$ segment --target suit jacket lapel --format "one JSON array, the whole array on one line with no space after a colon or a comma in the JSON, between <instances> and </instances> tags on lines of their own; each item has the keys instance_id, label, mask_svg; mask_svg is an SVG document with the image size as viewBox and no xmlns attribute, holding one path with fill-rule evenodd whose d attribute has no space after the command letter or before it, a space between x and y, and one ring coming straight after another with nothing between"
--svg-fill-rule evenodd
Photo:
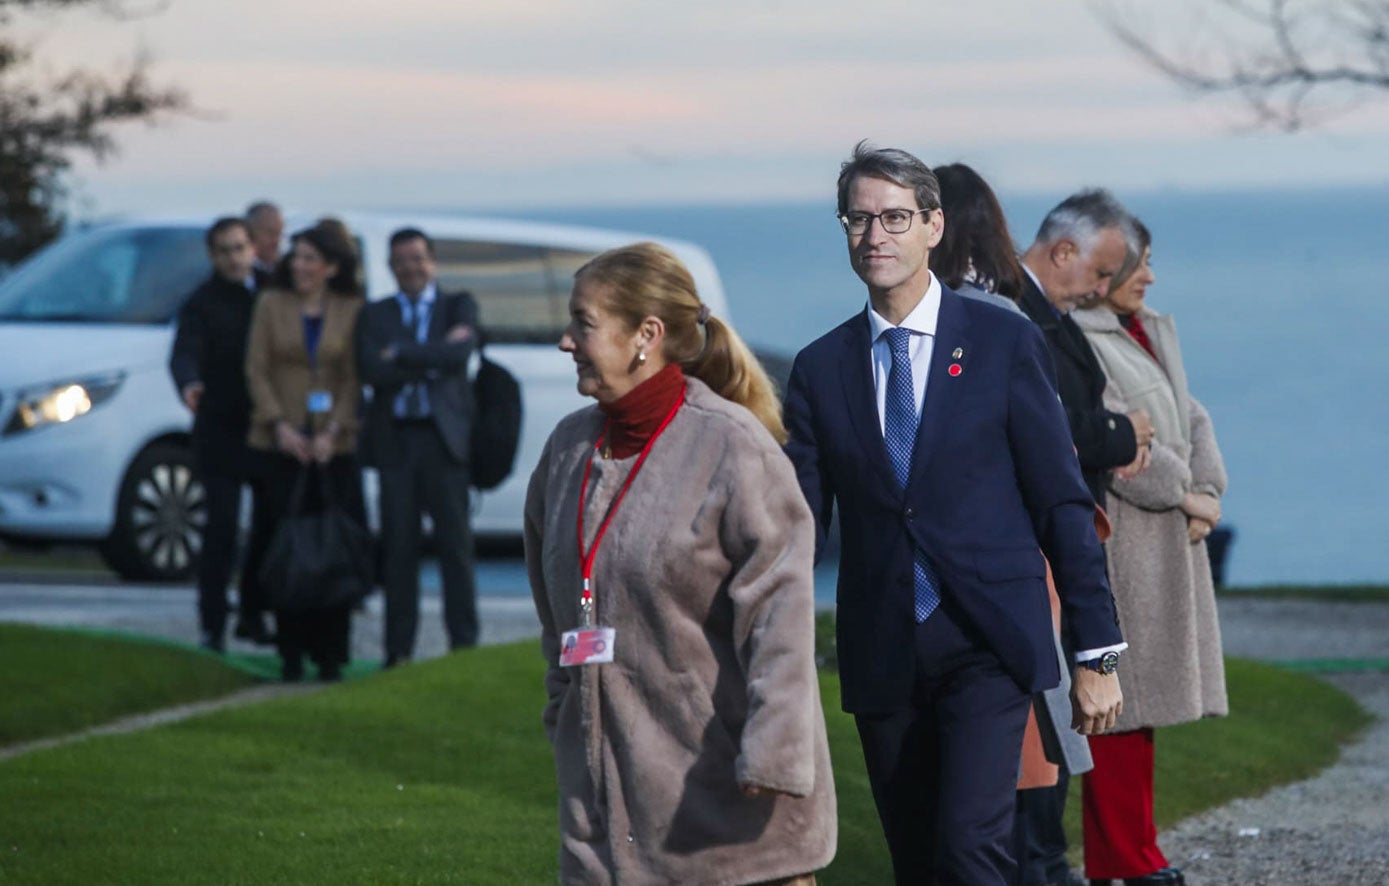
<instances>
[{"instance_id":1,"label":"suit jacket lapel","mask_svg":"<svg viewBox=\"0 0 1389 886\"><path fill-rule=\"evenodd\" d=\"M434 302L431 307L425 342L438 342L444 339L446 332L446 324L448 319L445 315L448 308L444 294L436 290Z\"/></svg>"},{"instance_id":2,"label":"suit jacket lapel","mask_svg":"<svg viewBox=\"0 0 1389 886\"><path fill-rule=\"evenodd\" d=\"M862 443L866 456L891 490L898 491L899 487L890 463L877 410L875 389L873 380L870 330L865 310L850 326L850 333L845 340L845 347L841 362L841 376L847 409L855 434Z\"/></svg>"},{"instance_id":3,"label":"suit jacket lapel","mask_svg":"<svg viewBox=\"0 0 1389 886\"><path fill-rule=\"evenodd\" d=\"M958 376L952 376L949 371L951 364L959 363L963 369L968 366L968 356L973 351L962 297L947 288L943 288L922 415L917 431L908 483L909 487L918 480L931 456L944 429L949 425L950 417L956 407L963 384ZM953 358L953 354L957 348L963 352L960 359Z\"/></svg>"}]
</instances>

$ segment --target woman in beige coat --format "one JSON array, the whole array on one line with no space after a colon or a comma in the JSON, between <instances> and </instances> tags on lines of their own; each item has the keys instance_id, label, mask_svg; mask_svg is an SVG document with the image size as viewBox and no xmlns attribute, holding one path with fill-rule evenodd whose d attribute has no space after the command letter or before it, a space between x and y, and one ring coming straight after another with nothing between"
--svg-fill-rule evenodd
<instances>
[{"instance_id":1,"label":"woman in beige coat","mask_svg":"<svg viewBox=\"0 0 1389 886\"><path fill-rule=\"evenodd\" d=\"M1156 280L1150 266L1150 234L1140 222L1137 242L1101 304L1072 314L1092 346L1107 376L1106 407L1125 412L1142 407L1151 416L1154 432L1148 468L1133 477L1117 471L1111 480L1106 506L1114 529L1107 550L1112 587L1128 648L1121 663L1125 706L1112 734L1090 738L1095 767L1085 778L1083 816L1087 876L1102 881L1120 877L1129 883L1183 883L1158 849L1152 814L1153 776L1153 729L1228 713L1219 627L1205 539L1220 519L1220 497L1226 488L1226 474L1208 413L1189 393L1174 321L1144 305L1145 289Z\"/></svg>"},{"instance_id":2,"label":"woman in beige coat","mask_svg":"<svg viewBox=\"0 0 1389 886\"><path fill-rule=\"evenodd\" d=\"M807 883L833 856L836 843L835 797L813 653L813 521L778 439L785 436L771 382L734 332L700 303L691 275L670 252L649 242L604 253L579 270L570 302L571 321L559 345L575 359L579 391L599 401L565 418L553 432L530 482L525 517L526 557L548 668L544 724L554 749L559 792L560 880L568 884L696 884Z\"/></svg>"},{"instance_id":3,"label":"woman in beige coat","mask_svg":"<svg viewBox=\"0 0 1389 886\"><path fill-rule=\"evenodd\" d=\"M355 455L360 391L353 347L353 329L364 300L356 284L356 252L350 241L338 230L320 225L295 233L291 252L277 271L275 285L258 299L253 315L247 353L246 375L252 406L248 445L265 453L258 483L263 484L267 518L251 542L260 552L267 550L278 522L288 511L295 482L314 463L322 464L336 504L365 526L360 474ZM336 682L349 655L350 609L347 605L302 611L275 611L282 680L293 682L302 679L304 655L315 661L320 679ZM323 492L311 483L309 507L323 507Z\"/></svg>"}]
</instances>

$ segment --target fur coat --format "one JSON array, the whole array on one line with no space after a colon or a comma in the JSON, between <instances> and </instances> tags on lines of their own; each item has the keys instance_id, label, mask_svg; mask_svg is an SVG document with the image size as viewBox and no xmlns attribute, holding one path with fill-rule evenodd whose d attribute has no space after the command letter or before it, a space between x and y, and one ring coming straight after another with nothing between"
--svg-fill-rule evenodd
<instances>
[{"instance_id":1,"label":"fur coat","mask_svg":"<svg viewBox=\"0 0 1389 886\"><path fill-rule=\"evenodd\" d=\"M562 669L558 664L560 635L580 624L581 575L575 533L582 477L605 419L595 406L570 414L553 432L530 482L525 513L526 557L548 668L544 724L554 749L559 793L560 879L567 884L744 884L789 877L822 868L834 857L837 833L835 795L814 659L813 524L788 459L753 415L689 378L686 400L654 447L607 530L594 569L595 623L616 629L613 663ZM637 457L594 459L584 523L586 549ZM749 799L738 784L753 782L785 793Z\"/></svg>"},{"instance_id":2,"label":"fur coat","mask_svg":"<svg viewBox=\"0 0 1389 886\"><path fill-rule=\"evenodd\" d=\"M1155 432L1150 467L1130 481L1111 476L1106 506L1114 532L1107 546L1112 587L1128 649L1121 658L1119 670L1125 705L1115 731L1171 725L1228 713L1220 634L1206 544L1188 541L1186 516L1178 507L1188 491L1223 496L1227 477L1208 413L1190 394L1172 316L1158 314L1145 306L1139 314L1157 357L1155 361L1121 325L1118 316L1103 307L1074 311L1071 315L1086 334L1107 376L1106 408L1122 412L1143 408L1150 414Z\"/></svg>"}]
</instances>

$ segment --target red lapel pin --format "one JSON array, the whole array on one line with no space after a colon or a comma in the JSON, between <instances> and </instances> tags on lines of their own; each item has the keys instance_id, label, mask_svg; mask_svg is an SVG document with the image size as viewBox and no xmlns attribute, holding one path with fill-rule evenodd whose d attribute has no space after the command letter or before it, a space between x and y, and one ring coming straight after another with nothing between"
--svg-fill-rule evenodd
<instances>
[{"instance_id":1,"label":"red lapel pin","mask_svg":"<svg viewBox=\"0 0 1389 886\"><path fill-rule=\"evenodd\" d=\"M960 364L956 363L953 363L949 366L948 371L949 375L953 377L958 377L962 372L962 368Z\"/></svg>"}]
</instances>

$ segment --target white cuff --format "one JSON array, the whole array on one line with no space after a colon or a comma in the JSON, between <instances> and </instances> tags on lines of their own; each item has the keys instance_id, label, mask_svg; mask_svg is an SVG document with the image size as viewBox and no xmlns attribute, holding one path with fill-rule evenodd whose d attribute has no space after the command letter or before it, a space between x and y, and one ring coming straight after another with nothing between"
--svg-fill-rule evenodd
<instances>
[{"instance_id":1,"label":"white cuff","mask_svg":"<svg viewBox=\"0 0 1389 886\"><path fill-rule=\"evenodd\" d=\"M1078 663L1089 661L1099 658L1109 652L1122 652L1128 648L1127 642L1122 642L1118 644L1094 649L1079 651L1075 652L1075 661Z\"/></svg>"}]
</instances>

